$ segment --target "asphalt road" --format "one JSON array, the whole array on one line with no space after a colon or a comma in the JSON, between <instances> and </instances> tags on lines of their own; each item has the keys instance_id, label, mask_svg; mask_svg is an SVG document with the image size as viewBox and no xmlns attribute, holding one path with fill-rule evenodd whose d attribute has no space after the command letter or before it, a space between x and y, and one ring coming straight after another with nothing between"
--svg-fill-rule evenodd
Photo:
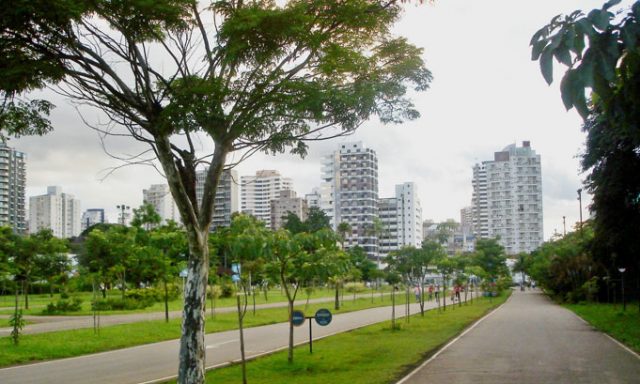
<instances>
[{"instance_id":1,"label":"asphalt road","mask_svg":"<svg viewBox=\"0 0 640 384\"><path fill-rule=\"evenodd\" d=\"M124 383L135 384L152 382L174 376L177 372L179 344L177 340L163 342L72 358L0 369L0 384L39 384L43 383L88 384ZM391 307L382 307L336 315L328 326L323 327L313 324L314 339L375 323L391 320ZM260 355L271 351L286 348L288 339L288 322L272 325L245 329L246 351L248 357ZM208 334L205 339L207 347L207 367L219 366L240 359L238 330ZM308 320L295 330L295 343L304 343L308 341ZM400 318L404 313L404 306L398 305L395 313ZM411 304L411 314L417 313L419 309L418 304ZM428 308L433 308L436 304L432 301L424 304Z\"/></svg>"},{"instance_id":2,"label":"asphalt road","mask_svg":"<svg viewBox=\"0 0 640 384\"><path fill-rule=\"evenodd\" d=\"M640 356L629 351L605 335L597 331L571 312L555 304L538 291L515 292L508 302L480 322L429 360L421 367L396 384L448 384L515 383L522 384L559 383L640 383Z\"/></svg>"},{"instance_id":3,"label":"asphalt road","mask_svg":"<svg viewBox=\"0 0 640 384\"><path fill-rule=\"evenodd\" d=\"M23 317L29 322L22 331L23 334L34 334L85 328L93 328L93 316L34 316L32 315ZM129 314L109 315L103 312L100 318L100 326L106 326L146 321L163 320L165 316L164 312L153 312ZM282 307L287 307L287 302L275 302L271 303L255 305L257 309L262 309ZM333 302L334 297L324 297L322 298L310 299L308 303L314 303ZM236 312L236 307L221 307L216 309L216 313L223 313ZM10 327L0 328L0 337L10 336L12 329ZM180 318L182 315L182 310L169 312L169 318ZM306 303L306 299L296 301L296 305L302 305ZM356 297L361 297L368 298L371 294L360 294ZM345 300L351 299L353 295L346 295ZM0 318L9 318L9 315L0 315ZM376 300L380 294L376 293ZM211 312L207 310L207 316ZM253 307L249 304L249 309Z\"/></svg>"}]
</instances>

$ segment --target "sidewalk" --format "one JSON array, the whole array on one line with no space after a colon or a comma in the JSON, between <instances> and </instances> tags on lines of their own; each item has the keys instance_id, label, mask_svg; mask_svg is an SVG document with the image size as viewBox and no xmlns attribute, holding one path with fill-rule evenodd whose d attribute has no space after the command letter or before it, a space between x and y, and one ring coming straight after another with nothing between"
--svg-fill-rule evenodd
<instances>
[{"instance_id":1,"label":"sidewalk","mask_svg":"<svg viewBox=\"0 0 640 384\"><path fill-rule=\"evenodd\" d=\"M537 290L521 292L516 289L512 296L505 304L475 325L435 355L416 370L397 384L443 384L516 383L521 384L560 383L640 383L640 356L627 350L604 334L596 330L570 311L554 303Z\"/></svg>"}]
</instances>

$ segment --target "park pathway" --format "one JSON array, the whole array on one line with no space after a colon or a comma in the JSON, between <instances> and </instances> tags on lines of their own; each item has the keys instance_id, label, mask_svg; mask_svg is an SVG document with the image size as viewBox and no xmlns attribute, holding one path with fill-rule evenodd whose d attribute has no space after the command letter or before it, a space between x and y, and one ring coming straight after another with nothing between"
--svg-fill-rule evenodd
<instances>
[{"instance_id":1,"label":"park pathway","mask_svg":"<svg viewBox=\"0 0 640 384\"><path fill-rule=\"evenodd\" d=\"M567 309L555 304L538 290L523 292L515 291L509 301L470 329L397 384L465 384L498 383L538 384L551 383L555 384L574 383L640 383L640 357L626 349L602 333L594 329Z\"/></svg>"}]
</instances>

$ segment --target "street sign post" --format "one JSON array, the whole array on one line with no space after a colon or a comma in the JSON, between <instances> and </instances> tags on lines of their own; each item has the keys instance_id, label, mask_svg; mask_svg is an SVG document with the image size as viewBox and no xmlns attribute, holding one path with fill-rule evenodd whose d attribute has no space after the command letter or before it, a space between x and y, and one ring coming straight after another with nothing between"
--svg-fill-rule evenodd
<instances>
[{"instance_id":1,"label":"street sign post","mask_svg":"<svg viewBox=\"0 0 640 384\"><path fill-rule=\"evenodd\" d=\"M292 312L291 321L294 326L300 326L304 323L305 319L304 313L302 311L296 310Z\"/></svg>"},{"instance_id":2,"label":"street sign post","mask_svg":"<svg viewBox=\"0 0 640 384\"><path fill-rule=\"evenodd\" d=\"M321 326L324 326L329 325L332 319L332 315L330 311L328 309L322 308L317 311L314 317L317 324Z\"/></svg>"},{"instance_id":3,"label":"street sign post","mask_svg":"<svg viewBox=\"0 0 640 384\"><path fill-rule=\"evenodd\" d=\"M331 323L332 319L332 314L328 309L322 308L317 311L314 316L310 317L306 317L302 311L298 310L294 310L291 315L291 320L292 325L297 326L301 326L305 321L305 319L309 319L309 345L310 353L313 353L313 349L312 345L313 341L312 334L312 323L311 319L315 319L316 323L321 326L325 326Z\"/></svg>"}]
</instances>

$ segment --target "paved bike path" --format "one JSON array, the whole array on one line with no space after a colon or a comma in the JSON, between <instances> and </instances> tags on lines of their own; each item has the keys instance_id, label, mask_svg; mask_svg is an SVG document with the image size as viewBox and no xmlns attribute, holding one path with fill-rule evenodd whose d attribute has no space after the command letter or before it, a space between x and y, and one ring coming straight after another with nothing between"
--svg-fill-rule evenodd
<instances>
[{"instance_id":1,"label":"paved bike path","mask_svg":"<svg viewBox=\"0 0 640 384\"><path fill-rule=\"evenodd\" d=\"M507 302L442 350L398 384L449 384L516 383L520 384L569 383L640 383L640 357L593 328L570 311L554 303L538 291L515 292Z\"/></svg>"}]
</instances>

